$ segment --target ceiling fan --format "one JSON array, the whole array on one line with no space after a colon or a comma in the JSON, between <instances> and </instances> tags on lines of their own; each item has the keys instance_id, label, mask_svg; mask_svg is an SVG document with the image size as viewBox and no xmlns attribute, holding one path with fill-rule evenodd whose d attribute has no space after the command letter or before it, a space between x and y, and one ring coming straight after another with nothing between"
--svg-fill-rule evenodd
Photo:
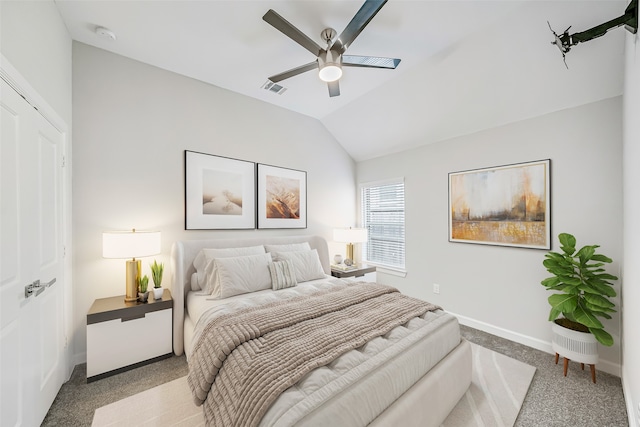
<instances>
[{"instance_id":1,"label":"ceiling fan","mask_svg":"<svg viewBox=\"0 0 640 427\"><path fill-rule=\"evenodd\" d=\"M401 59L368 56L346 55L346 51L360 33L380 10L388 0L366 0L365 2L340 35L336 38L337 32L331 28L327 28L321 32L321 36L328 46L324 49L277 13L271 9L262 17L265 21L316 56L314 61L272 76L267 79L275 83L314 69L319 69L319 78L327 83L330 97L339 96L340 90L338 81L342 75L342 66L391 69L396 69Z\"/></svg>"}]
</instances>

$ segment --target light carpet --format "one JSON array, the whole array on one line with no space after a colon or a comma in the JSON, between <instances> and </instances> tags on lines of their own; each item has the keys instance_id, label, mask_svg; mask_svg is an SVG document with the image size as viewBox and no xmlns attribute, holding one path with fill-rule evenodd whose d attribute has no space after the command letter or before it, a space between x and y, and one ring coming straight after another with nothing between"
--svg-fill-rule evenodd
<instances>
[{"instance_id":1,"label":"light carpet","mask_svg":"<svg viewBox=\"0 0 640 427\"><path fill-rule=\"evenodd\" d=\"M534 367L477 345L471 343L473 360L472 383L468 390L443 424L444 427L513 426L517 417L535 371ZM185 376L183 377L97 409L94 415L92 426L96 427L137 426L155 426L159 427L178 426L190 427L205 426L201 407L195 407Z\"/></svg>"}]
</instances>

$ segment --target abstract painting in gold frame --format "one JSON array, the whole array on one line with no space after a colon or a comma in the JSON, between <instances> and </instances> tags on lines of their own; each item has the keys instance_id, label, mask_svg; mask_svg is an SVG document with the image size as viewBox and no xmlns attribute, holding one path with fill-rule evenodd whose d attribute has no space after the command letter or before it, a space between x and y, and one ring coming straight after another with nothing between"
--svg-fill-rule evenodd
<instances>
[{"instance_id":1,"label":"abstract painting in gold frame","mask_svg":"<svg viewBox=\"0 0 640 427\"><path fill-rule=\"evenodd\" d=\"M550 197L550 159L481 169L449 173L449 241L490 245L509 246L551 250Z\"/></svg>"}]
</instances>

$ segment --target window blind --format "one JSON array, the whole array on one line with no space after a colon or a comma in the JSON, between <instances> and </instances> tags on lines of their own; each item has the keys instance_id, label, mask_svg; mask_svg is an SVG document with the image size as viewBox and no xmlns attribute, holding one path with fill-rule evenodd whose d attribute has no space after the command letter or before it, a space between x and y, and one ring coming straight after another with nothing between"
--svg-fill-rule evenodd
<instances>
[{"instance_id":1,"label":"window blind","mask_svg":"<svg viewBox=\"0 0 640 427\"><path fill-rule=\"evenodd\" d=\"M361 188L362 226L368 230L368 241L364 244L363 251L366 261L380 265L404 269L405 265L405 207L404 180L391 181L383 184L364 184Z\"/></svg>"}]
</instances>

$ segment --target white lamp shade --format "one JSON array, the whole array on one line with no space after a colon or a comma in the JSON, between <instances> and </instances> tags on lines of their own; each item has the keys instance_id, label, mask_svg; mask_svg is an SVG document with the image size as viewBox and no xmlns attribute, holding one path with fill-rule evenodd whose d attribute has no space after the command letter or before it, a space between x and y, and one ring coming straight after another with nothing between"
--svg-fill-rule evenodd
<instances>
[{"instance_id":1,"label":"white lamp shade","mask_svg":"<svg viewBox=\"0 0 640 427\"><path fill-rule=\"evenodd\" d=\"M103 233L103 257L121 259L145 257L159 254L161 250L161 233L156 231L112 231Z\"/></svg>"},{"instance_id":2,"label":"white lamp shade","mask_svg":"<svg viewBox=\"0 0 640 427\"><path fill-rule=\"evenodd\" d=\"M363 228L342 228L340 229L334 229L334 241L348 243L362 243L368 241L368 236L367 229Z\"/></svg>"}]
</instances>

